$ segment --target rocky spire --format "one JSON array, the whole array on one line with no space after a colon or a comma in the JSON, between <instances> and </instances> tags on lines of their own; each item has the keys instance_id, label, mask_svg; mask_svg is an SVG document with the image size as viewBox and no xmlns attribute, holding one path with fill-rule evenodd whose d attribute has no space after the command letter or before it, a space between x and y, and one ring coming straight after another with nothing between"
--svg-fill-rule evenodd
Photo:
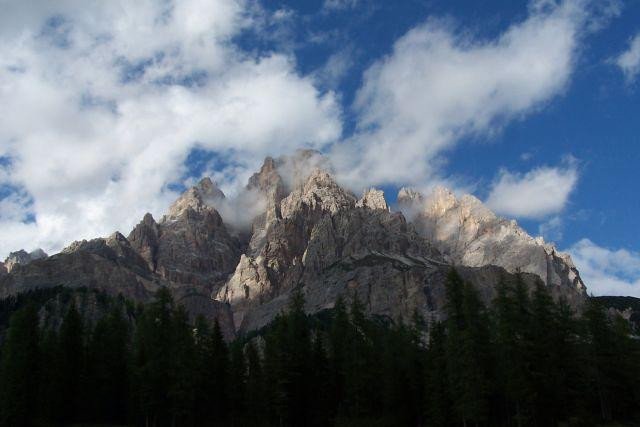
<instances>
[{"instance_id":1,"label":"rocky spire","mask_svg":"<svg viewBox=\"0 0 640 427\"><path fill-rule=\"evenodd\" d=\"M389 210L383 191L372 188L365 191L361 199L356 203L356 207L372 209L376 209Z\"/></svg>"},{"instance_id":2,"label":"rocky spire","mask_svg":"<svg viewBox=\"0 0 640 427\"><path fill-rule=\"evenodd\" d=\"M160 232L160 228L150 213L146 213L143 219L131 232L128 237L129 242L147 263L151 271L155 271Z\"/></svg>"},{"instance_id":3,"label":"rocky spire","mask_svg":"<svg viewBox=\"0 0 640 427\"><path fill-rule=\"evenodd\" d=\"M217 202L225 198L224 194L218 187L216 183L212 181L209 177L205 177L194 186L185 191L170 207L168 215L169 219L175 219L189 208L195 211L199 211L206 207L214 207Z\"/></svg>"},{"instance_id":4,"label":"rocky spire","mask_svg":"<svg viewBox=\"0 0 640 427\"><path fill-rule=\"evenodd\" d=\"M340 187L332 176L327 172L321 169L316 168L311 173L303 184L293 191L282 201L281 210L283 218L289 217L303 208L310 210L314 210L327 211L333 214L343 209L351 208L355 206L356 198L350 193Z\"/></svg>"},{"instance_id":5,"label":"rocky spire","mask_svg":"<svg viewBox=\"0 0 640 427\"><path fill-rule=\"evenodd\" d=\"M11 252L4 262L4 267L7 272L11 272L16 265L21 264L26 264L35 260L45 258L48 256L42 249L39 248L29 253L22 249L15 252Z\"/></svg>"}]
</instances>

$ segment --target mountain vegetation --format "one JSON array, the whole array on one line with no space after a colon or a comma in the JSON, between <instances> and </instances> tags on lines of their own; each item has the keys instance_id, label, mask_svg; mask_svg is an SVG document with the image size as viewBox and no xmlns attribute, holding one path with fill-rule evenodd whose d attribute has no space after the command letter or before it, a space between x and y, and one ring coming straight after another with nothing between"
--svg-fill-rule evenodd
<instances>
[{"instance_id":1,"label":"mountain vegetation","mask_svg":"<svg viewBox=\"0 0 640 427\"><path fill-rule=\"evenodd\" d=\"M101 301L101 316L90 316L70 291L59 288L41 290L3 301L0 307L2 338L0 357L0 426L95 425L186 426L216 425L263 426L383 426L406 425L451 426L509 426L598 425L615 422L636 426L640 419L640 342L630 332L627 320L610 315L599 302L591 298L579 315L561 298L555 301L541 282L533 291L521 281L497 283L497 297L487 308L475 288L452 269L446 281L446 321L428 322L416 315L408 325L379 316L369 316L359 295L337 300L333 309L306 315L304 295L300 288L293 292L288 307L264 328L226 342L218 322L209 323L201 315L192 322L184 308L175 302L169 290L161 287L153 302L143 305L104 295L90 301ZM64 312L58 322L46 317L48 303L54 295L57 301L64 295Z\"/></svg>"}]
</instances>

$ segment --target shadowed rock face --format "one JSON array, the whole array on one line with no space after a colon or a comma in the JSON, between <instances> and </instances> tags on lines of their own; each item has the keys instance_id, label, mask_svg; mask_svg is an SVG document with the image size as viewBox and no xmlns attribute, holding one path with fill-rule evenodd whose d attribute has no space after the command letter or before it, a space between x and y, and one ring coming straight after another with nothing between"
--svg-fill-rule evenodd
<instances>
[{"instance_id":1,"label":"shadowed rock face","mask_svg":"<svg viewBox=\"0 0 640 427\"><path fill-rule=\"evenodd\" d=\"M235 330L228 306L212 300L210 294L222 285L238 263L241 251L240 241L228 232L219 214L210 204L224 197L221 191L207 178L194 187L186 191L171 207L169 213L158 224L149 213L132 231L128 238L117 232L110 237L72 243L60 253L48 258L14 266L12 273L0 278L0 298L38 287L51 287L61 285L74 288L84 287L100 289L116 295L120 294L135 301L148 302L161 286L167 286L172 292L177 303L183 304L192 316L202 314L211 320L218 318L227 337L231 339Z\"/></svg>"},{"instance_id":2,"label":"shadowed rock face","mask_svg":"<svg viewBox=\"0 0 640 427\"><path fill-rule=\"evenodd\" d=\"M400 191L399 200L414 221L409 223L402 212L391 212L381 190L369 189L359 198L339 185L332 176L326 161L318 152L307 150L277 159L267 158L260 171L250 178L247 188L267 200L265 210L254 219L248 237L228 227L216 208L226 197L208 177L185 192L158 222L148 213L126 238L118 232L109 237L74 243L60 253L50 257L13 265L9 274L0 274L0 298L37 287L58 286L97 288L139 301L149 301L161 285L171 289L175 299L193 315L202 314L211 320L218 319L227 337L265 326L287 305L293 288L301 287L305 295L307 312L315 312L332 307L339 296L351 298L355 295L364 302L368 312L398 320L409 320L416 312L428 319L440 319L443 311L445 277L452 263L457 264L462 276L477 286L486 302L493 298L494 286L500 279L514 280L514 272L521 270L523 280L531 286L542 277L554 295L564 295L575 305L580 305L585 295L584 287L568 256L556 253L554 248L533 239L513 223L497 217L470 196L459 201L444 189L430 199L410 190Z\"/></svg>"}]
</instances>

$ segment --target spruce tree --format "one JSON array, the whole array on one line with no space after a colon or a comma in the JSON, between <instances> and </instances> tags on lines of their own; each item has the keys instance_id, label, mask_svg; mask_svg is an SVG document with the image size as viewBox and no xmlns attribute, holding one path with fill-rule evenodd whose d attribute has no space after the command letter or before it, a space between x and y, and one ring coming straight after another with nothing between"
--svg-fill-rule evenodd
<instances>
[{"instance_id":1,"label":"spruce tree","mask_svg":"<svg viewBox=\"0 0 640 427\"><path fill-rule=\"evenodd\" d=\"M432 326L430 334L425 371L425 417L427 421L427 425L431 425L435 427L442 427L448 425L448 421L451 417L451 408L448 377L446 337L444 323L438 322Z\"/></svg>"},{"instance_id":2,"label":"spruce tree","mask_svg":"<svg viewBox=\"0 0 640 427\"><path fill-rule=\"evenodd\" d=\"M483 423L488 418L488 408L489 384L487 372L488 368L486 358L488 347L488 334L486 330L488 320L485 315L484 309L474 288L470 285L465 283L456 271L452 268L446 284L447 300L446 308L447 314L447 348L449 391L453 406L453 413L465 427L469 423Z\"/></svg>"},{"instance_id":3,"label":"spruce tree","mask_svg":"<svg viewBox=\"0 0 640 427\"><path fill-rule=\"evenodd\" d=\"M60 328L58 344L57 366L58 374L57 378L58 384L57 389L59 393L59 406L56 420L63 424L69 424L77 420L81 406L80 385L82 380L81 375L84 371L85 353L85 340L83 322L75 304L75 300L71 299L71 304L67 311Z\"/></svg>"},{"instance_id":4,"label":"spruce tree","mask_svg":"<svg viewBox=\"0 0 640 427\"><path fill-rule=\"evenodd\" d=\"M0 425L8 427L33 426L39 405L38 395L40 380L40 365L38 315L35 305L29 304L12 315L5 342L2 349L2 357L0 363Z\"/></svg>"}]
</instances>

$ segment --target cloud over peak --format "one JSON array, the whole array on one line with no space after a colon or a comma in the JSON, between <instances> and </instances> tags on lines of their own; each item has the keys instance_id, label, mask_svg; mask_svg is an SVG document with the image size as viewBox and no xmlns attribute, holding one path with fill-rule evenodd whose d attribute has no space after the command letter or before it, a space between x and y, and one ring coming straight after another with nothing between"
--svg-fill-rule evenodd
<instances>
[{"instance_id":1,"label":"cloud over peak","mask_svg":"<svg viewBox=\"0 0 640 427\"><path fill-rule=\"evenodd\" d=\"M356 189L388 183L422 186L441 180L442 157L466 135L490 135L514 118L521 118L563 93L574 71L582 34L590 29L595 19L587 0L532 0L528 15L489 40L469 33L451 21L430 18L397 39L390 54L376 60L364 75L353 106L342 106L343 95L331 90L353 66L353 53L349 45L330 56L323 68L300 73L293 51L280 40L268 49L241 49L239 39L248 32L267 44L290 33L277 31L296 14L286 8L271 12L254 1L224 0L61 1L53 2L29 0L5 3L0 18L0 203L0 255L24 246L42 247L50 254L72 240L128 229L147 211L159 216L177 195L177 189L194 176L187 159L198 150L216 155L214 161L200 172L213 175L228 194L248 177L266 155L278 156L301 147L321 149L330 156L341 181ZM553 202L523 214L534 218L562 209L578 175L556 171L556 177L566 184ZM527 183L527 189L554 177L551 170L542 169L523 176L505 172L496 184L508 190ZM345 12L359 5L359 1L326 1L324 7ZM356 130L343 139L343 126L349 130L353 122ZM493 202L509 211L495 196Z\"/></svg>"},{"instance_id":2,"label":"cloud over peak","mask_svg":"<svg viewBox=\"0 0 640 427\"><path fill-rule=\"evenodd\" d=\"M581 1L550 2L536 1L531 4L529 16L524 20L514 24L493 40L476 39L458 28L450 21L431 19L408 32L395 42L392 53L378 61L364 74L364 82L354 103L359 115L358 131L348 147L340 147L338 156L343 156L345 151L362 152L350 166L347 178L355 182L370 180L397 183L425 181L438 173L438 158L466 135L489 135L510 119L521 116L562 93L571 77L579 48L579 41L591 18Z\"/></svg>"},{"instance_id":3,"label":"cloud over peak","mask_svg":"<svg viewBox=\"0 0 640 427\"><path fill-rule=\"evenodd\" d=\"M578 173L574 160L563 167L540 167L523 174L510 172L505 169L501 170L493 184L486 203L490 208L500 214L512 217L535 219L542 219L552 214L557 214L564 209L572 192L575 188L578 180Z\"/></svg>"},{"instance_id":4,"label":"cloud over peak","mask_svg":"<svg viewBox=\"0 0 640 427\"><path fill-rule=\"evenodd\" d=\"M196 147L219 153L225 160L221 167L253 169L265 155L291 151L303 145L318 147L336 140L341 135L340 107L332 92L319 92L312 77L298 74L293 57L277 52L255 55L243 51L230 42L233 36L251 28L254 23L244 2L223 0L149 1L136 2L81 2L12 2L10 15L3 13L0 35L0 155L12 161L0 166L0 187L15 189L16 193L3 202L13 207L0 214L0 254L22 247L27 242L53 252L71 240L129 229L147 210L159 215L177 195L168 184L182 181L187 156ZM20 214L35 221L16 221ZM25 196L34 201L30 204L21 203Z\"/></svg>"}]
</instances>

